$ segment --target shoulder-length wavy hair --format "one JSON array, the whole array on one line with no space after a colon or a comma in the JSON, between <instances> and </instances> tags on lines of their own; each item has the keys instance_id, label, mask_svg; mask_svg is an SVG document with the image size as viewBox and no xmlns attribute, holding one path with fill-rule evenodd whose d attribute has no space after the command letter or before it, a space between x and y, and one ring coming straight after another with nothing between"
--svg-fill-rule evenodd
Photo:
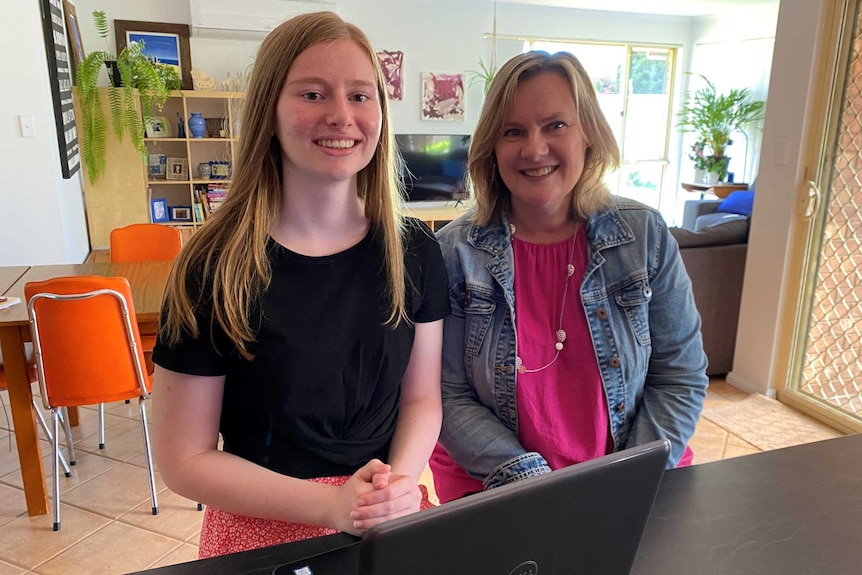
<instances>
[{"instance_id":1,"label":"shoulder-length wavy hair","mask_svg":"<svg viewBox=\"0 0 862 575\"><path fill-rule=\"evenodd\" d=\"M331 12L316 12L297 16L283 23L267 36L259 50L243 104L242 129L229 192L223 205L190 240L178 257L166 291L167 315L161 331L168 344L177 343L185 333L198 338L200 331L194 312L196 304L212 295L213 319L221 326L243 357L251 359L247 346L256 339L250 320L251 310L271 281L271 269L265 248L282 205L281 172L281 148L276 132L276 105L292 63L306 49L321 42L351 40L366 52L375 70L378 95L382 111L381 135L372 160L357 176L357 194L365 203L365 215L379 231L383 239L390 303L389 324L394 326L405 318L405 278L401 232L404 224L399 208L402 191L399 158L395 150L384 79L376 54L367 36L358 28ZM190 278L201 278L202 284L198 286L191 282Z\"/></svg>"},{"instance_id":2,"label":"shoulder-length wavy hair","mask_svg":"<svg viewBox=\"0 0 862 575\"><path fill-rule=\"evenodd\" d=\"M499 219L501 212L510 208L510 193L499 175L494 148L500 137L520 83L541 73L550 72L561 74L570 84L580 123L588 145L583 173L573 191L571 211L573 218L582 219L611 202L610 193L601 181L606 171L619 165L620 153L612 131L600 108L591 80L582 65L573 54L562 52L552 54L542 51L533 51L513 57L503 65L492 80L470 147L468 167L476 208L473 220L483 226L493 219Z\"/></svg>"}]
</instances>

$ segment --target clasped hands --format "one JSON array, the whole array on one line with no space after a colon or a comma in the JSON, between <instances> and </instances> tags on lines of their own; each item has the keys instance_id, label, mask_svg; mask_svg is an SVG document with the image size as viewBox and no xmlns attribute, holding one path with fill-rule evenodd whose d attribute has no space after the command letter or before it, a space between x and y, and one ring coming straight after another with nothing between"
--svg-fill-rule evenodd
<instances>
[{"instance_id":1,"label":"clasped hands","mask_svg":"<svg viewBox=\"0 0 862 575\"><path fill-rule=\"evenodd\" d=\"M358 536L377 524L418 511L420 507L421 497L417 479L411 476L392 473L391 466L377 459L372 459L355 473L340 489L341 508L343 514L339 522L341 530Z\"/></svg>"}]
</instances>

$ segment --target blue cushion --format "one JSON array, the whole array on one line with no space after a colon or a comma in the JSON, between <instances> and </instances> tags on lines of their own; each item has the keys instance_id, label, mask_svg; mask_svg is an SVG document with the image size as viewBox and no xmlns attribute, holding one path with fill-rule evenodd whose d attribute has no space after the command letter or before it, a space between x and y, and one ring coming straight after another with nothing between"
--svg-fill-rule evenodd
<instances>
[{"instance_id":1,"label":"blue cushion","mask_svg":"<svg viewBox=\"0 0 862 575\"><path fill-rule=\"evenodd\" d=\"M730 193L721 203L716 210L718 212L730 213L748 216L752 213L754 197L754 190L743 190Z\"/></svg>"}]
</instances>

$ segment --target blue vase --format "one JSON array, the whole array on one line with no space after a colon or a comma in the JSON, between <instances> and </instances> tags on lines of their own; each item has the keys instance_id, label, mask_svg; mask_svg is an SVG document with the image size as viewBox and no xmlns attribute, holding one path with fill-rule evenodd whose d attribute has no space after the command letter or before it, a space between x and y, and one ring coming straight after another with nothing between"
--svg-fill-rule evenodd
<instances>
[{"instance_id":1,"label":"blue vase","mask_svg":"<svg viewBox=\"0 0 862 575\"><path fill-rule=\"evenodd\" d=\"M205 119L201 115L201 113L192 112L188 120L188 128L193 138L203 138L205 133Z\"/></svg>"}]
</instances>

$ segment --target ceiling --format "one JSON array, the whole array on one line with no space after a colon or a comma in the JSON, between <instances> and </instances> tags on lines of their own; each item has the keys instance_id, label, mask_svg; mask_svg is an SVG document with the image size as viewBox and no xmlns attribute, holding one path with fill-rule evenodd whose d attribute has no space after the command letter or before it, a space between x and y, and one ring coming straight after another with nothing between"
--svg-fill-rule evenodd
<instances>
[{"instance_id":1,"label":"ceiling","mask_svg":"<svg viewBox=\"0 0 862 575\"><path fill-rule=\"evenodd\" d=\"M732 14L734 10L744 6L767 5L778 5L780 0L498 0L498 4L519 4L583 9L660 15L695 16L723 15ZM485 0L491 3L495 0Z\"/></svg>"}]
</instances>

